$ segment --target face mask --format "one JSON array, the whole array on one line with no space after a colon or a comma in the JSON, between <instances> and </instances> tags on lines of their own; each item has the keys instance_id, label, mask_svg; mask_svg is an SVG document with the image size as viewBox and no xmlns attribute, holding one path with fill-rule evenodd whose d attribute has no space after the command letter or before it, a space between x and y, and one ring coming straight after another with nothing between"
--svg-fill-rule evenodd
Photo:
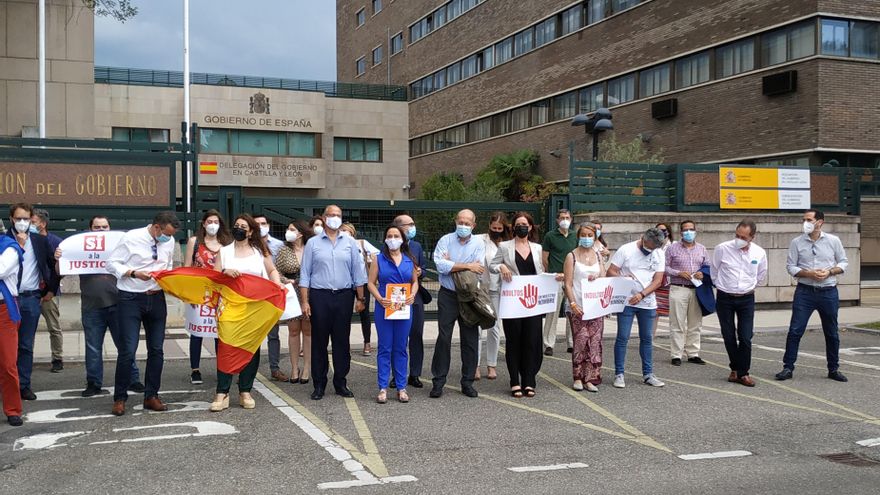
<instances>
[{"instance_id":1,"label":"face mask","mask_svg":"<svg viewBox=\"0 0 880 495\"><path fill-rule=\"evenodd\" d=\"M28 232L31 225L29 220L18 220L16 221L15 222L15 226L16 230L20 233L23 233Z\"/></svg>"},{"instance_id":2,"label":"face mask","mask_svg":"<svg viewBox=\"0 0 880 495\"><path fill-rule=\"evenodd\" d=\"M748 242L744 240L739 238L735 238L734 241L734 245L737 249L741 249L747 246Z\"/></svg>"},{"instance_id":3,"label":"face mask","mask_svg":"<svg viewBox=\"0 0 880 495\"><path fill-rule=\"evenodd\" d=\"M566 230L570 227L571 223L571 221L569 220L563 220L559 222L559 227Z\"/></svg>"},{"instance_id":4,"label":"face mask","mask_svg":"<svg viewBox=\"0 0 880 495\"><path fill-rule=\"evenodd\" d=\"M163 233L164 234L160 234L157 238L158 243L165 243L170 241L174 238L171 236L169 236Z\"/></svg>"},{"instance_id":5,"label":"face mask","mask_svg":"<svg viewBox=\"0 0 880 495\"><path fill-rule=\"evenodd\" d=\"M232 237L237 241L242 241L246 239L247 237L247 232L243 229L239 227L234 227L231 232L232 233Z\"/></svg>"},{"instance_id":6,"label":"face mask","mask_svg":"<svg viewBox=\"0 0 880 495\"><path fill-rule=\"evenodd\" d=\"M491 231L490 229L489 234L490 239L497 241L502 239L503 237L503 232Z\"/></svg>"},{"instance_id":7,"label":"face mask","mask_svg":"<svg viewBox=\"0 0 880 495\"><path fill-rule=\"evenodd\" d=\"M514 227L514 233L517 237L522 238L523 238L527 237L529 233L529 229L528 226L519 225Z\"/></svg>"},{"instance_id":8,"label":"face mask","mask_svg":"<svg viewBox=\"0 0 880 495\"><path fill-rule=\"evenodd\" d=\"M589 248L593 246L594 242L594 238L590 237L581 237L578 239L579 245L579 246L585 248Z\"/></svg>"},{"instance_id":9,"label":"face mask","mask_svg":"<svg viewBox=\"0 0 880 495\"><path fill-rule=\"evenodd\" d=\"M600 229L596 229L596 236L597 238L601 236L602 230Z\"/></svg>"},{"instance_id":10,"label":"face mask","mask_svg":"<svg viewBox=\"0 0 880 495\"><path fill-rule=\"evenodd\" d=\"M269 233L269 227L267 226L261 226L260 229L260 233L261 237L267 237Z\"/></svg>"},{"instance_id":11,"label":"face mask","mask_svg":"<svg viewBox=\"0 0 880 495\"><path fill-rule=\"evenodd\" d=\"M292 243L296 240L298 236L296 231L291 231L289 230L285 232L285 237L286 241Z\"/></svg>"},{"instance_id":12,"label":"face mask","mask_svg":"<svg viewBox=\"0 0 880 495\"><path fill-rule=\"evenodd\" d=\"M323 227L317 225L313 227L313 231L315 235L321 235L323 232Z\"/></svg>"},{"instance_id":13,"label":"face mask","mask_svg":"<svg viewBox=\"0 0 880 495\"><path fill-rule=\"evenodd\" d=\"M327 217L325 224L330 228L334 230L338 230L341 226L343 222L342 223L342 218L337 216Z\"/></svg>"},{"instance_id":14,"label":"face mask","mask_svg":"<svg viewBox=\"0 0 880 495\"><path fill-rule=\"evenodd\" d=\"M643 254L643 255L647 256L652 255L650 254L654 251L648 249L643 246L638 247Z\"/></svg>"},{"instance_id":15,"label":"face mask","mask_svg":"<svg viewBox=\"0 0 880 495\"><path fill-rule=\"evenodd\" d=\"M687 230L682 232L682 237L686 242L691 243L695 240L696 232L692 230Z\"/></svg>"},{"instance_id":16,"label":"face mask","mask_svg":"<svg viewBox=\"0 0 880 495\"><path fill-rule=\"evenodd\" d=\"M403 239L397 238L389 238L384 240L387 246L391 251L395 251L399 249L403 243Z\"/></svg>"},{"instance_id":17,"label":"face mask","mask_svg":"<svg viewBox=\"0 0 880 495\"><path fill-rule=\"evenodd\" d=\"M815 231L815 224L807 221L803 221L803 230L804 234L810 235L811 234Z\"/></svg>"},{"instance_id":18,"label":"face mask","mask_svg":"<svg viewBox=\"0 0 880 495\"><path fill-rule=\"evenodd\" d=\"M456 232L459 238L466 238L470 236L472 232L472 227L465 225L457 225L456 230Z\"/></svg>"},{"instance_id":19,"label":"face mask","mask_svg":"<svg viewBox=\"0 0 880 495\"><path fill-rule=\"evenodd\" d=\"M205 226L206 233L211 236L214 236L218 233L220 226L219 224L209 224Z\"/></svg>"},{"instance_id":20,"label":"face mask","mask_svg":"<svg viewBox=\"0 0 880 495\"><path fill-rule=\"evenodd\" d=\"M39 232L38 228L33 224L30 224L29 229L28 227L28 232L32 234L38 234Z\"/></svg>"},{"instance_id":21,"label":"face mask","mask_svg":"<svg viewBox=\"0 0 880 495\"><path fill-rule=\"evenodd\" d=\"M417 229L414 225L407 230L406 235L409 240L410 240L414 239L417 233Z\"/></svg>"}]
</instances>

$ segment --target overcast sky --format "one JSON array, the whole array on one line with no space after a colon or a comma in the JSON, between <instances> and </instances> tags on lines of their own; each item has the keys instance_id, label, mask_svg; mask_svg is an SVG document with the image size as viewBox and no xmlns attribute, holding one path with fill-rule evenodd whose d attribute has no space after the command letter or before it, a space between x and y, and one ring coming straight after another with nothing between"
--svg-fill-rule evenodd
<instances>
[{"instance_id":1,"label":"overcast sky","mask_svg":"<svg viewBox=\"0 0 880 495\"><path fill-rule=\"evenodd\" d=\"M190 0L190 61L191 71L315 80L335 81L335 2L331 0ZM183 67L183 0L133 0L139 11L136 17L123 23L107 18L95 18L95 65L181 71Z\"/></svg>"}]
</instances>

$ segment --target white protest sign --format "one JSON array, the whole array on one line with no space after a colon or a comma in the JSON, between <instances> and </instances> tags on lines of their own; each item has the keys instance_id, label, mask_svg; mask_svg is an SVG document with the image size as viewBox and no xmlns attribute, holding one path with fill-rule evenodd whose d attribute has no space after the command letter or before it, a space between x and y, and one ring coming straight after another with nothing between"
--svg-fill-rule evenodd
<instances>
[{"instance_id":1,"label":"white protest sign","mask_svg":"<svg viewBox=\"0 0 880 495\"><path fill-rule=\"evenodd\" d=\"M513 276L511 282L502 281L498 314L500 318L505 319L526 317L556 312L556 301L559 285L553 274L544 274L529 276Z\"/></svg>"},{"instance_id":2,"label":"white protest sign","mask_svg":"<svg viewBox=\"0 0 880 495\"><path fill-rule=\"evenodd\" d=\"M184 316L186 323L186 330L191 336L207 338L217 338L216 308L204 305L185 304Z\"/></svg>"},{"instance_id":3,"label":"white protest sign","mask_svg":"<svg viewBox=\"0 0 880 495\"><path fill-rule=\"evenodd\" d=\"M622 312L628 299L639 290L640 286L632 279L620 277L605 277L590 281L584 281L582 288L582 298L583 320L589 320L605 316L609 314Z\"/></svg>"},{"instance_id":4,"label":"white protest sign","mask_svg":"<svg viewBox=\"0 0 880 495\"><path fill-rule=\"evenodd\" d=\"M125 232L115 231L96 231L77 234L64 239L59 246L62 252L62 256L58 261L61 275L103 274L107 274L106 261L110 254L123 236Z\"/></svg>"},{"instance_id":5,"label":"white protest sign","mask_svg":"<svg viewBox=\"0 0 880 495\"><path fill-rule=\"evenodd\" d=\"M285 309L279 320L281 321L286 321L301 316L302 312L296 292L298 289L294 287L290 282L284 286L287 290L286 295L286 302Z\"/></svg>"}]
</instances>

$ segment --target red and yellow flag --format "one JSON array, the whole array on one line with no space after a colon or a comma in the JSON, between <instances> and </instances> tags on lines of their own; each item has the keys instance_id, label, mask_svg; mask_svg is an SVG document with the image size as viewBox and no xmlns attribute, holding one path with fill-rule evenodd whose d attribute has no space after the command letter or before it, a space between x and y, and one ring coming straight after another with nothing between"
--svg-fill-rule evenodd
<instances>
[{"instance_id":1,"label":"red and yellow flag","mask_svg":"<svg viewBox=\"0 0 880 495\"><path fill-rule=\"evenodd\" d=\"M285 290L270 280L246 274L233 278L216 271L203 268L186 267L154 273L155 278L163 290L187 303L217 307L218 337L217 369L228 374L237 374L246 367L271 329L278 321L285 308Z\"/></svg>"},{"instance_id":2,"label":"red and yellow flag","mask_svg":"<svg viewBox=\"0 0 880 495\"><path fill-rule=\"evenodd\" d=\"M217 162L199 162L199 174L209 174L216 175L218 172L218 166Z\"/></svg>"}]
</instances>

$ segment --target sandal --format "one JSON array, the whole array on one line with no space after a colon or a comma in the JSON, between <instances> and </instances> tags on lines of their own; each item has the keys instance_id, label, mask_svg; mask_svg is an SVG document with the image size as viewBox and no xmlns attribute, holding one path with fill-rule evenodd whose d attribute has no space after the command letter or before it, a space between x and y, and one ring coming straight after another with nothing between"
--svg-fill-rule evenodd
<instances>
[{"instance_id":1,"label":"sandal","mask_svg":"<svg viewBox=\"0 0 880 495\"><path fill-rule=\"evenodd\" d=\"M531 397L535 397L536 394L535 389L534 389L530 387L527 387L523 390L525 390L525 396L531 398Z\"/></svg>"},{"instance_id":2,"label":"sandal","mask_svg":"<svg viewBox=\"0 0 880 495\"><path fill-rule=\"evenodd\" d=\"M387 401L387 390L385 389L381 389L376 399L377 403L381 404L385 404Z\"/></svg>"},{"instance_id":3,"label":"sandal","mask_svg":"<svg viewBox=\"0 0 880 495\"><path fill-rule=\"evenodd\" d=\"M408 403L410 399L405 389L403 389L398 391L398 398L399 402L404 403Z\"/></svg>"},{"instance_id":4,"label":"sandal","mask_svg":"<svg viewBox=\"0 0 880 495\"><path fill-rule=\"evenodd\" d=\"M487 368L487 379L490 380L494 380L497 378L496 367L490 366L488 367Z\"/></svg>"},{"instance_id":5,"label":"sandal","mask_svg":"<svg viewBox=\"0 0 880 495\"><path fill-rule=\"evenodd\" d=\"M372 352L371 344L367 343L364 346L362 353L363 356L369 356L373 353Z\"/></svg>"},{"instance_id":6,"label":"sandal","mask_svg":"<svg viewBox=\"0 0 880 495\"><path fill-rule=\"evenodd\" d=\"M511 389L511 393L512 397L517 398L522 398L523 396L523 392L521 388L516 388L518 389Z\"/></svg>"},{"instance_id":7,"label":"sandal","mask_svg":"<svg viewBox=\"0 0 880 495\"><path fill-rule=\"evenodd\" d=\"M479 367L477 367L474 377L474 381L478 381L482 379L481 378Z\"/></svg>"}]
</instances>

